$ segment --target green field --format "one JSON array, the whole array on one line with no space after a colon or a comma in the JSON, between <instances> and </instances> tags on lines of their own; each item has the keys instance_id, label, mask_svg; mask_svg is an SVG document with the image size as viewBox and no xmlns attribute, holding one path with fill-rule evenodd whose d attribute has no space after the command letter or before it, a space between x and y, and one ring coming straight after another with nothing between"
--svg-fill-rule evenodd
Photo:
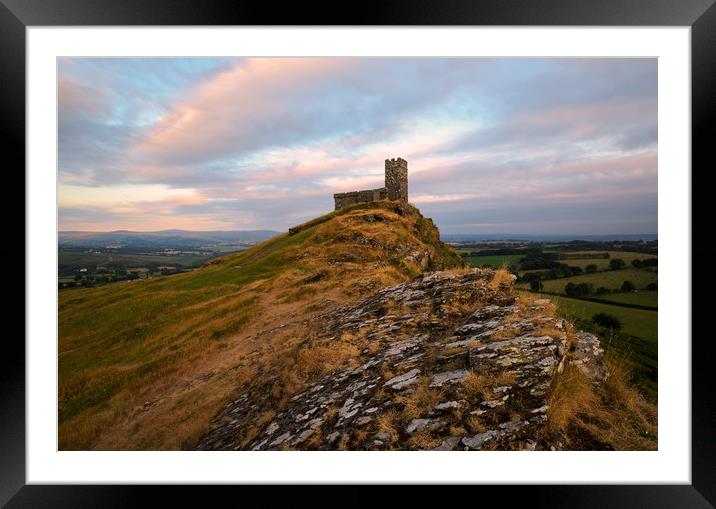
<instances>
[{"instance_id":1,"label":"green field","mask_svg":"<svg viewBox=\"0 0 716 509\"><path fill-rule=\"evenodd\" d=\"M583 269L592 264L596 265L599 271L609 270L609 261L616 258L621 259L626 263L627 267L631 267L632 260L639 259L655 258L655 255L631 252L611 251L550 251L548 250L544 252L558 252L566 256L587 256L591 254L601 254L608 253L610 258L571 258L559 259L558 262L571 266L576 266ZM516 265L526 255L520 254L506 255L470 256L463 258L470 266L477 267L484 265L490 265L496 268L500 268L503 264L512 265ZM474 252L475 248L462 248L457 251L463 254ZM536 269L527 271L519 271L521 273L542 271L546 269Z\"/></svg>"},{"instance_id":2,"label":"green field","mask_svg":"<svg viewBox=\"0 0 716 509\"><path fill-rule=\"evenodd\" d=\"M68 265L74 266L87 265L103 266L111 262L118 262L131 267L142 267L149 263L158 263L162 265L180 265L187 267L202 263L210 258L208 256L188 255L173 255L149 254L145 255L137 254L127 254L89 253L69 251L58 251L58 262L59 266Z\"/></svg>"},{"instance_id":3,"label":"green field","mask_svg":"<svg viewBox=\"0 0 716 509\"><path fill-rule=\"evenodd\" d=\"M622 332L652 341L657 341L657 328L658 324L656 311L636 309L590 301L559 296L544 296L556 302L560 309L568 318L573 317L583 320L590 321L594 314L602 312L616 316L622 324Z\"/></svg>"},{"instance_id":4,"label":"green field","mask_svg":"<svg viewBox=\"0 0 716 509\"><path fill-rule=\"evenodd\" d=\"M610 258L578 258L574 259L570 258L557 260L560 262L572 266L576 266L583 269L588 265L592 264L597 265L598 270L605 270L609 268L609 263L611 259L621 259L626 263L627 267L631 267L632 260L639 259L643 260L650 258L654 258L657 256L648 254L630 252L612 251L580 251L576 252L559 252L565 255L570 256L605 253L609 254Z\"/></svg>"},{"instance_id":5,"label":"green field","mask_svg":"<svg viewBox=\"0 0 716 509\"><path fill-rule=\"evenodd\" d=\"M473 256L465 257L464 260L472 267L479 267L485 265L489 265L496 268L500 268L504 264L509 265L517 263L524 255L519 254L517 255L503 255L481 256Z\"/></svg>"},{"instance_id":6,"label":"green field","mask_svg":"<svg viewBox=\"0 0 716 509\"><path fill-rule=\"evenodd\" d=\"M633 381L642 393L651 401L656 401L658 378L658 312L625 307L572 298L544 294L543 296L556 303L561 314L574 323L578 329L591 331L599 337L602 346L607 353L611 352L629 363ZM607 313L618 318L623 327L616 333L597 327L592 321L593 315L600 312Z\"/></svg>"},{"instance_id":7,"label":"green field","mask_svg":"<svg viewBox=\"0 0 716 509\"><path fill-rule=\"evenodd\" d=\"M658 277L658 273L640 269L629 268L615 271L604 271L591 274L584 274L572 277L549 280L543 280L543 290L547 292L558 293L564 293L565 286L570 282L575 284L584 283L591 283L595 289L602 287L610 289L619 289L624 281L628 280L634 283L638 289L643 289L650 283L657 283ZM609 300L611 296L602 296Z\"/></svg>"},{"instance_id":8,"label":"green field","mask_svg":"<svg viewBox=\"0 0 716 509\"><path fill-rule=\"evenodd\" d=\"M226 254L236 252L242 251L252 246L245 245L216 245L211 247L212 251L216 253Z\"/></svg>"},{"instance_id":9,"label":"green field","mask_svg":"<svg viewBox=\"0 0 716 509\"><path fill-rule=\"evenodd\" d=\"M641 305L643 306L658 307L658 291L637 291L639 292L627 293L618 293L595 296L600 299L612 301L617 303Z\"/></svg>"}]
</instances>

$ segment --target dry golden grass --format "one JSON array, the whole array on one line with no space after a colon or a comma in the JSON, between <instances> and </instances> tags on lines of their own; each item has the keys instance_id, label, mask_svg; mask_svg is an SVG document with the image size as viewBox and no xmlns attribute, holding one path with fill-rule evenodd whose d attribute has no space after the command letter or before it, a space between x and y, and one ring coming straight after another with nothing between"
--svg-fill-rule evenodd
<instances>
[{"instance_id":1,"label":"dry golden grass","mask_svg":"<svg viewBox=\"0 0 716 509\"><path fill-rule=\"evenodd\" d=\"M515 383L516 377L514 373L504 371L496 373L489 373L479 374L474 372L470 372L463 382L459 392L461 397L469 401L478 401L491 400L496 397L492 390L495 387L511 385Z\"/></svg>"},{"instance_id":2,"label":"dry golden grass","mask_svg":"<svg viewBox=\"0 0 716 509\"><path fill-rule=\"evenodd\" d=\"M270 387L271 396L279 408L283 408L291 396L303 389L312 381L334 370L347 365L360 354L363 337L359 335L346 334L342 339L334 340L323 339L319 341L310 339L290 340L283 344L279 350L267 349L254 361L267 372L278 371L280 376ZM303 333L310 334L311 330L307 330Z\"/></svg>"},{"instance_id":3,"label":"dry golden grass","mask_svg":"<svg viewBox=\"0 0 716 509\"><path fill-rule=\"evenodd\" d=\"M365 441L368 440L368 433L365 429L360 429L354 432L350 442L352 450L362 449L365 444Z\"/></svg>"},{"instance_id":4,"label":"dry golden grass","mask_svg":"<svg viewBox=\"0 0 716 509\"><path fill-rule=\"evenodd\" d=\"M511 288L513 285L513 281L512 276L510 272L507 268L503 267L494 272L495 273L491 280L487 285L491 290L497 290L501 288Z\"/></svg>"},{"instance_id":5,"label":"dry golden grass","mask_svg":"<svg viewBox=\"0 0 716 509\"><path fill-rule=\"evenodd\" d=\"M434 437L430 432L423 430L415 433L409 438L408 443L412 450L428 450L433 449L441 444L442 439Z\"/></svg>"},{"instance_id":6,"label":"dry golden grass","mask_svg":"<svg viewBox=\"0 0 716 509\"><path fill-rule=\"evenodd\" d=\"M460 276L472 273L476 270L468 265L461 267L455 267L446 269L443 271L450 273L455 274Z\"/></svg>"},{"instance_id":7,"label":"dry golden grass","mask_svg":"<svg viewBox=\"0 0 716 509\"><path fill-rule=\"evenodd\" d=\"M533 306L535 301L543 299L543 297L538 295L532 294L525 292L520 292L519 297L516 304L519 308L519 316L523 318L539 316L544 317L548 316L553 317L557 315L557 306L551 299L547 305L538 307L533 309L528 309Z\"/></svg>"},{"instance_id":8,"label":"dry golden grass","mask_svg":"<svg viewBox=\"0 0 716 509\"><path fill-rule=\"evenodd\" d=\"M350 440L350 436L347 434L342 437L337 445L336 449L340 451L346 451L351 450L350 445L349 447Z\"/></svg>"},{"instance_id":9,"label":"dry golden grass","mask_svg":"<svg viewBox=\"0 0 716 509\"><path fill-rule=\"evenodd\" d=\"M472 433L484 433L487 429L481 421L477 416L470 416L467 421L467 425L469 429Z\"/></svg>"},{"instance_id":10,"label":"dry golden grass","mask_svg":"<svg viewBox=\"0 0 716 509\"><path fill-rule=\"evenodd\" d=\"M377 417L376 422L376 428L378 432L386 433L389 437L389 441L391 444L397 441L399 437L399 414L397 410L391 409Z\"/></svg>"},{"instance_id":11,"label":"dry golden grass","mask_svg":"<svg viewBox=\"0 0 716 509\"><path fill-rule=\"evenodd\" d=\"M389 380L395 377L396 373L391 369L389 365L385 364L384 363L381 367L381 375L385 381Z\"/></svg>"},{"instance_id":12,"label":"dry golden grass","mask_svg":"<svg viewBox=\"0 0 716 509\"><path fill-rule=\"evenodd\" d=\"M430 377L422 377L414 391L410 394L406 396L399 396L396 400L403 405L400 415L400 419L401 423L406 424L412 420L426 416L440 400L441 391L429 387Z\"/></svg>"},{"instance_id":13,"label":"dry golden grass","mask_svg":"<svg viewBox=\"0 0 716 509\"><path fill-rule=\"evenodd\" d=\"M534 305L535 301L539 300L543 298L541 295L533 293L525 292L518 292L518 297L515 303L518 307L522 308L526 308L530 306Z\"/></svg>"},{"instance_id":14,"label":"dry golden grass","mask_svg":"<svg viewBox=\"0 0 716 509\"><path fill-rule=\"evenodd\" d=\"M466 347L457 347L445 348L440 350L440 355L445 357L457 354L463 353L467 353L468 349L480 343L474 339L473 341L469 342Z\"/></svg>"},{"instance_id":15,"label":"dry golden grass","mask_svg":"<svg viewBox=\"0 0 716 509\"><path fill-rule=\"evenodd\" d=\"M549 336L555 338L559 338L566 333L566 331L558 329L552 326L540 326L532 332L533 335L538 336Z\"/></svg>"},{"instance_id":16,"label":"dry golden grass","mask_svg":"<svg viewBox=\"0 0 716 509\"><path fill-rule=\"evenodd\" d=\"M551 301L545 306L533 308L535 301L540 299L540 296L526 292L519 292L518 298L515 302L515 306L517 306L518 310L503 318L501 322L502 325L509 325L527 319L541 317L539 318L557 317L557 306Z\"/></svg>"},{"instance_id":17,"label":"dry golden grass","mask_svg":"<svg viewBox=\"0 0 716 509\"><path fill-rule=\"evenodd\" d=\"M312 450L316 450L322 443L323 437L321 433L317 431L318 432L314 432L304 444L302 449Z\"/></svg>"},{"instance_id":18,"label":"dry golden grass","mask_svg":"<svg viewBox=\"0 0 716 509\"><path fill-rule=\"evenodd\" d=\"M489 337L493 340L497 340L510 339L519 336L521 333L521 329L517 327L503 327L495 332Z\"/></svg>"},{"instance_id":19,"label":"dry golden grass","mask_svg":"<svg viewBox=\"0 0 716 509\"><path fill-rule=\"evenodd\" d=\"M556 377L552 385L548 402L548 430L553 431L566 431L578 415L589 412L596 406L598 398L589 380L580 370L571 364L567 364L561 374Z\"/></svg>"},{"instance_id":20,"label":"dry golden grass","mask_svg":"<svg viewBox=\"0 0 716 509\"><path fill-rule=\"evenodd\" d=\"M442 304L441 303L440 309L444 315L451 318L463 316L469 312L474 311L474 309L481 306L482 302L476 300L470 296L466 295L460 299L460 296Z\"/></svg>"},{"instance_id":21,"label":"dry golden grass","mask_svg":"<svg viewBox=\"0 0 716 509\"><path fill-rule=\"evenodd\" d=\"M559 431L566 434L568 441L573 437L583 443L585 433L597 444L607 445L616 450L655 450L657 446L657 410L655 406L644 399L629 383L629 374L624 362L607 357L605 361L610 371L610 376L604 384L597 386L591 383L577 367L568 364L561 374L557 375L553 381L549 402L547 431Z\"/></svg>"},{"instance_id":22,"label":"dry golden grass","mask_svg":"<svg viewBox=\"0 0 716 509\"><path fill-rule=\"evenodd\" d=\"M466 361L465 357L456 357L446 362L441 364L441 370L448 371L465 368L465 361Z\"/></svg>"},{"instance_id":23,"label":"dry golden grass","mask_svg":"<svg viewBox=\"0 0 716 509\"><path fill-rule=\"evenodd\" d=\"M449 431L451 436L456 437L460 437L464 436L468 433L467 432L465 428L461 426L451 426Z\"/></svg>"},{"instance_id":24,"label":"dry golden grass","mask_svg":"<svg viewBox=\"0 0 716 509\"><path fill-rule=\"evenodd\" d=\"M313 347L304 348L299 351L294 368L298 375L306 380L311 380L327 373L345 364L347 360L356 357L360 352L357 346L343 341L339 341L332 344Z\"/></svg>"}]
</instances>

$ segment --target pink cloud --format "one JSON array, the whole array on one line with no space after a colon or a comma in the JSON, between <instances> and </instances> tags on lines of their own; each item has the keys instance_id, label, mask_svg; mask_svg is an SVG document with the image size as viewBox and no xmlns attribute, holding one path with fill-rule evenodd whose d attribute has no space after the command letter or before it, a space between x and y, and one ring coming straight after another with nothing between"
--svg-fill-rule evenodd
<instances>
[{"instance_id":1,"label":"pink cloud","mask_svg":"<svg viewBox=\"0 0 716 509\"><path fill-rule=\"evenodd\" d=\"M303 90L347 65L347 60L298 58L267 58L263 59L249 59L211 78L196 88L187 99L174 105L169 112L161 117L145 138L137 142L133 148L146 155L177 158L182 157L213 158L244 148L256 148L259 140L268 141L273 123L278 122L290 124L294 121L290 111L302 109L297 100ZM305 126L295 125L296 130Z\"/></svg>"},{"instance_id":2,"label":"pink cloud","mask_svg":"<svg viewBox=\"0 0 716 509\"><path fill-rule=\"evenodd\" d=\"M71 117L79 115L88 115L103 116L109 114L109 109L107 103L107 99L99 88L85 86L61 75L58 80L58 106L61 113L60 118L67 121Z\"/></svg>"}]
</instances>

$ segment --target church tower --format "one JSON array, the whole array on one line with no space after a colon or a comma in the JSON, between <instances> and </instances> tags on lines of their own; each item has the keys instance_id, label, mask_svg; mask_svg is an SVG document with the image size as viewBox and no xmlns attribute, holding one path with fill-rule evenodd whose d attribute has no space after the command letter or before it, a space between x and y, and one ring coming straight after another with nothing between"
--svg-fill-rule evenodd
<instances>
[{"instance_id":1,"label":"church tower","mask_svg":"<svg viewBox=\"0 0 716 509\"><path fill-rule=\"evenodd\" d=\"M385 187L387 191L387 196L389 200L399 200L408 203L408 172L407 161L401 158L394 159L385 159Z\"/></svg>"}]
</instances>

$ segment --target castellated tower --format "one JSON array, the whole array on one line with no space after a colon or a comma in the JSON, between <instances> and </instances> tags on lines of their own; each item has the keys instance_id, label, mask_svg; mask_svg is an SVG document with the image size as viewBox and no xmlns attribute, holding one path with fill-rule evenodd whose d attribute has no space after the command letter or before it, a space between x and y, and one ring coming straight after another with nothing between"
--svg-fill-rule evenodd
<instances>
[{"instance_id":1,"label":"castellated tower","mask_svg":"<svg viewBox=\"0 0 716 509\"><path fill-rule=\"evenodd\" d=\"M394 159L385 159L385 187L387 191L388 200L398 200L408 202L408 172L407 161L401 158Z\"/></svg>"},{"instance_id":2,"label":"castellated tower","mask_svg":"<svg viewBox=\"0 0 716 509\"><path fill-rule=\"evenodd\" d=\"M356 204L388 199L388 200L408 202L408 174L407 161L401 158L385 159L385 187L376 189L334 194L335 210L341 209Z\"/></svg>"}]
</instances>

